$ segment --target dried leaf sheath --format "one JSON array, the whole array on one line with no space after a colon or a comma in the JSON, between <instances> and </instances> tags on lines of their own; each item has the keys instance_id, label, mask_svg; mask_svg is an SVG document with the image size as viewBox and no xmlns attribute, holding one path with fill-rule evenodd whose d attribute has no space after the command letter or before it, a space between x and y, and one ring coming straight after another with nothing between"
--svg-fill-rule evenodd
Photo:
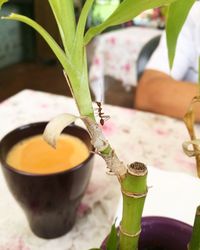
<instances>
[{"instance_id":1,"label":"dried leaf sheath","mask_svg":"<svg viewBox=\"0 0 200 250\"><path fill-rule=\"evenodd\" d=\"M198 103L200 103L200 96L197 96L193 98L187 112L186 113L183 119L187 129L190 136L190 141L184 142L183 145L183 149L186 154L191 157L191 156L195 156L196 162L197 172L199 179L200 177L200 139L199 141L196 137L194 126L195 122L195 116L194 105ZM191 145L193 146L193 150L189 149L189 145Z\"/></svg>"}]
</instances>

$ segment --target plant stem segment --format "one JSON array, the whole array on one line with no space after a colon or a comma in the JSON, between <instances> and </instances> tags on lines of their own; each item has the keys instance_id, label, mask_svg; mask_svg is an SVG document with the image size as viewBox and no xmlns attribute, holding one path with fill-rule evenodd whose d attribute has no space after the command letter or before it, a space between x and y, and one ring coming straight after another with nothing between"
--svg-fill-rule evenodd
<instances>
[{"instance_id":1,"label":"plant stem segment","mask_svg":"<svg viewBox=\"0 0 200 250\"><path fill-rule=\"evenodd\" d=\"M200 250L200 206L198 206L196 212L196 213L193 229L192 235L189 245L188 250Z\"/></svg>"},{"instance_id":2,"label":"plant stem segment","mask_svg":"<svg viewBox=\"0 0 200 250\"><path fill-rule=\"evenodd\" d=\"M96 153L100 155L105 161L107 166L108 172L108 173L116 175L120 181L120 182L125 178L127 173L127 169L123 162L119 160L119 159L109 143L103 134L102 130L98 124L92 119L86 116L81 118L84 122L87 128L91 138L91 142L95 149Z\"/></svg>"},{"instance_id":3,"label":"plant stem segment","mask_svg":"<svg viewBox=\"0 0 200 250\"><path fill-rule=\"evenodd\" d=\"M193 98L185 115L183 120L185 124L191 139L190 141L184 143L183 145L183 149L184 151L189 157L194 156L195 156L196 160L197 173L199 178L200 178L200 162L199 145L199 141L196 137L195 128L194 123L195 125L195 111L194 107L195 105L200 103L200 97L199 95L194 97ZM193 146L193 150L192 150L187 147L191 144Z\"/></svg>"},{"instance_id":4,"label":"plant stem segment","mask_svg":"<svg viewBox=\"0 0 200 250\"><path fill-rule=\"evenodd\" d=\"M128 167L128 171L126 177L122 182L121 185L123 197L123 211L122 220L120 226L120 250L136 250L138 246L138 241L141 230L141 220L145 199L147 192L147 168L143 163L135 162Z\"/></svg>"}]
</instances>

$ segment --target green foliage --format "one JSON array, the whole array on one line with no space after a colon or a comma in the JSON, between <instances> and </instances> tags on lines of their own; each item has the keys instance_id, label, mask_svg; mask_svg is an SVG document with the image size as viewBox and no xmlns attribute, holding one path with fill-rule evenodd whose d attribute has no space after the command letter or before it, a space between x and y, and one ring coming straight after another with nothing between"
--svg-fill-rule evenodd
<instances>
[{"instance_id":1,"label":"green foliage","mask_svg":"<svg viewBox=\"0 0 200 250\"><path fill-rule=\"evenodd\" d=\"M186 19L189 12L191 8L195 1L195 0L181 0L177 1L176 1L170 5L168 12L168 15L166 29L167 37L168 53L170 68L172 68L175 54L178 36Z\"/></svg>"},{"instance_id":2,"label":"green foliage","mask_svg":"<svg viewBox=\"0 0 200 250\"><path fill-rule=\"evenodd\" d=\"M198 206L196 210L196 214L195 216L193 229L192 234L192 236L188 246L188 250L200 250L200 236L199 238L200 232L200 206Z\"/></svg>"},{"instance_id":3,"label":"green foliage","mask_svg":"<svg viewBox=\"0 0 200 250\"><path fill-rule=\"evenodd\" d=\"M86 0L79 19L77 27L75 21L74 4L74 0L48 0L57 23L64 49L61 48L46 30L34 21L27 17L21 15L13 14L5 19L22 21L33 28L43 37L55 54L62 65L70 88L75 99L80 112L83 115L88 115L93 118L94 116L88 81L87 64L85 45L95 36L110 26L118 25L132 19L143 11L156 7L167 5L175 6L175 11L173 12L170 6L170 13L168 21L168 27L170 28L170 24L174 22L172 19L173 17L172 13L176 13L177 6L180 6L184 13L179 16L185 16L186 16L194 0L123 0L114 12L104 22L97 26L90 28L86 34L84 34L88 15L94 1L95 0ZM178 36L178 32L180 31L180 27L185 18L181 17L175 36L170 32L169 37L173 36L173 42L169 42L169 55L172 59L175 52L174 45ZM8 0L0 0L0 8L6 1ZM183 5L181 4L185 1Z\"/></svg>"},{"instance_id":4,"label":"green foliage","mask_svg":"<svg viewBox=\"0 0 200 250\"><path fill-rule=\"evenodd\" d=\"M116 224L112 225L111 231L108 238L106 246L106 250L117 250L119 245L119 237L117 233L117 229L116 229L115 225Z\"/></svg>"},{"instance_id":5,"label":"green foliage","mask_svg":"<svg viewBox=\"0 0 200 250\"><path fill-rule=\"evenodd\" d=\"M2 6L2 5L7 2L9 1L7 0L0 0L0 10Z\"/></svg>"},{"instance_id":6,"label":"green foliage","mask_svg":"<svg viewBox=\"0 0 200 250\"><path fill-rule=\"evenodd\" d=\"M99 25L91 28L84 34L88 15L94 1L95 0L86 0L79 19L77 27L75 21L74 4L74 0L48 0L52 10L58 26L64 49L61 48L48 32L35 21L22 15L13 14L3 19L17 20L27 24L37 31L44 39L48 44L57 57L63 67L66 78L81 115L84 116L88 116L94 119L94 112L93 110L89 87L87 62L85 46L97 35L109 27L129 21L145 10L167 5L169 8L167 22L167 36L168 52L171 68L173 63L178 36L186 19L187 15L195 0L123 0L114 12L103 22ZM124 210L123 218L127 217L122 224L125 228L129 227L133 231L136 227L138 233L139 224L138 222L141 216L144 201L142 200L133 208L139 211L138 221L134 225L130 219L133 210L129 205L129 201L125 202L127 203ZM107 250L117 250L119 245L119 239L115 225L113 225L107 241ZM120 246L123 245L127 248L127 239L122 239ZM8 2L8 0L0 0L0 9L4 3ZM133 243L133 239L129 239L128 242ZM97 247L92 250L99 250ZM146 189L146 185L141 186ZM111 150L109 147L108 155ZM122 185L126 185L125 181ZM144 190L140 193L144 193Z\"/></svg>"},{"instance_id":7,"label":"green foliage","mask_svg":"<svg viewBox=\"0 0 200 250\"><path fill-rule=\"evenodd\" d=\"M79 19L77 27L75 21L74 4L74 0L48 0L56 20L60 33L64 49L61 48L46 30L34 21L27 17L21 15L13 14L5 18L7 19L20 21L27 24L33 28L43 37L55 54L62 65L67 76L69 86L78 106L79 110L82 115L90 115L90 117L94 117L88 82L87 65L85 46L94 37L110 26L118 25L132 19L145 10L161 6L170 5L167 24L167 33L168 51L171 68L173 63L178 35L189 11L195 0L123 0L117 8L104 22L97 26L91 28L84 34L88 15L94 1L95 0L86 0ZM0 8L5 3L9 0L0 0Z\"/></svg>"},{"instance_id":8,"label":"green foliage","mask_svg":"<svg viewBox=\"0 0 200 250\"><path fill-rule=\"evenodd\" d=\"M75 44L73 52L73 61L77 66L83 60L82 55L83 41L85 29L86 24L88 15L94 1L95 0L87 0L81 12L78 23L76 31L76 34L74 44Z\"/></svg>"},{"instance_id":9,"label":"green foliage","mask_svg":"<svg viewBox=\"0 0 200 250\"><path fill-rule=\"evenodd\" d=\"M76 29L75 23L74 4L75 3L71 0L48 0L52 10L58 26L63 45L66 53L68 54L71 49L72 49L74 41L75 33L75 27Z\"/></svg>"},{"instance_id":10,"label":"green foliage","mask_svg":"<svg viewBox=\"0 0 200 250\"><path fill-rule=\"evenodd\" d=\"M107 28L116 25L126 22L132 19L142 12L148 9L150 9L161 6L170 4L177 0L150 0L152 1L146 0L124 0L116 9L109 18L104 21L104 22L97 26L90 28L86 34L84 39L84 43L87 44L91 41L91 39L100 33Z\"/></svg>"},{"instance_id":11,"label":"green foliage","mask_svg":"<svg viewBox=\"0 0 200 250\"><path fill-rule=\"evenodd\" d=\"M115 224L113 224L111 228L111 230L108 237L106 244L106 250L118 250L119 242L119 238L116 227L115 228ZM101 250L101 248L91 248L93 249L88 249L91 250Z\"/></svg>"}]
</instances>

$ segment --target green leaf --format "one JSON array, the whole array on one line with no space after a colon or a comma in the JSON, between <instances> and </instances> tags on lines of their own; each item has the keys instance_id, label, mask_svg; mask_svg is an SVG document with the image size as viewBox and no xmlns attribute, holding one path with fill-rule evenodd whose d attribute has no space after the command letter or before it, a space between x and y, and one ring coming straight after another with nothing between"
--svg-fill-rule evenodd
<instances>
[{"instance_id":1,"label":"green leaf","mask_svg":"<svg viewBox=\"0 0 200 250\"><path fill-rule=\"evenodd\" d=\"M190 241L188 245L188 250L199 250L200 248L200 236L199 238L200 232L200 206L198 206L196 210L196 213L193 226L192 235Z\"/></svg>"},{"instance_id":2,"label":"green leaf","mask_svg":"<svg viewBox=\"0 0 200 250\"><path fill-rule=\"evenodd\" d=\"M75 99L81 115L87 115L92 118L94 119L94 110L93 112L91 97L88 82L87 63L85 49L83 52L83 61L82 68L77 68L75 64L66 56L64 52L56 42L45 29L36 22L33 20L25 16L16 14L15 15L14 13L7 17L2 17L3 19L16 20L23 22L27 24L36 30L44 39L48 44L55 54L62 65L64 69L65 74L70 81L68 81L70 88Z\"/></svg>"},{"instance_id":3,"label":"green leaf","mask_svg":"<svg viewBox=\"0 0 200 250\"><path fill-rule=\"evenodd\" d=\"M82 49L84 45L83 42L85 28L88 15L94 1L95 0L86 0L86 1L81 12L78 23L76 33L75 39L74 52L74 58L75 64L78 64L83 63L83 49Z\"/></svg>"},{"instance_id":4,"label":"green leaf","mask_svg":"<svg viewBox=\"0 0 200 250\"><path fill-rule=\"evenodd\" d=\"M70 51L73 45L75 36L75 24L74 5L73 0L48 0L56 20L60 33L61 38L65 49L66 54L68 54Z\"/></svg>"},{"instance_id":5,"label":"green leaf","mask_svg":"<svg viewBox=\"0 0 200 250\"><path fill-rule=\"evenodd\" d=\"M132 19L138 15L142 12L148 9L150 9L161 6L169 4L177 0L124 0L111 15L111 16L102 23L100 25L90 28L87 32L84 39L84 44L88 44L93 37L100 33L107 28L111 26L117 25L128 21ZM182 1L184 0L180 0L178 1Z\"/></svg>"},{"instance_id":6,"label":"green leaf","mask_svg":"<svg viewBox=\"0 0 200 250\"><path fill-rule=\"evenodd\" d=\"M5 17L1 17L2 19L15 20L25 23L35 29L44 39L48 44L55 54L65 70L66 70L67 74L70 71L72 71L71 63L70 62L66 56L64 52L59 46L49 33L41 26L38 23L31 19L25 16L17 14L12 13L10 16Z\"/></svg>"},{"instance_id":7,"label":"green leaf","mask_svg":"<svg viewBox=\"0 0 200 250\"><path fill-rule=\"evenodd\" d=\"M1 9L3 4L9 1L7 0L0 0L0 9Z\"/></svg>"},{"instance_id":8,"label":"green leaf","mask_svg":"<svg viewBox=\"0 0 200 250\"><path fill-rule=\"evenodd\" d=\"M178 37L184 23L191 8L195 1L196 0L178 0L170 5L168 12L168 15L166 27L167 40L168 52L168 56L169 60L170 68L172 68L175 55L176 48L177 42Z\"/></svg>"},{"instance_id":9,"label":"green leaf","mask_svg":"<svg viewBox=\"0 0 200 250\"><path fill-rule=\"evenodd\" d=\"M114 224L111 229L111 232L110 232L106 246L106 250L117 250L118 248L119 238L117 232L117 230Z\"/></svg>"}]
</instances>

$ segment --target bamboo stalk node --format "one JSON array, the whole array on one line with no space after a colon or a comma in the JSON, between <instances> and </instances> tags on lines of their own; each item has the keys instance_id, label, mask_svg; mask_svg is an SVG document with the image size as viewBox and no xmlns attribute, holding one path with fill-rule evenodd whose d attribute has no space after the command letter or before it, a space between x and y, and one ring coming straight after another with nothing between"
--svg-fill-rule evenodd
<instances>
[{"instance_id":1,"label":"bamboo stalk node","mask_svg":"<svg viewBox=\"0 0 200 250\"><path fill-rule=\"evenodd\" d=\"M196 215L199 216L200 216L200 206L198 206L196 211Z\"/></svg>"},{"instance_id":2,"label":"bamboo stalk node","mask_svg":"<svg viewBox=\"0 0 200 250\"><path fill-rule=\"evenodd\" d=\"M128 237L134 238L139 236L141 232L141 228L139 231L134 234L132 234L125 232L122 228L121 223L119 226L119 229L121 233L122 234Z\"/></svg>"},{"instance_id":3,"label":"bamboo stalk node","mask_svg":"<svg viewBox=\"0 0 200 250\"><path fill-rule=\"evenodd\" d=\"M122 194L126 196L131 198L138 199L146 197L148 192L148 188L145 193L141 193L129 192L122 189L121 190Z\"/></svg>"},{"instance_id":4,"label":"bamboo stalk node","mask_svg":"<svg viewBox=\"0 0 200 250\"><path fill-rule=\"evenodd\" d=\"M105 150L109 145L108 141L104 136L98 124L93 120L89 117L85 116L81 116L81 119L85 122L88 129L89 135L90 133L91 141L92 145L93 145L98 153L101 154L101 152Z\"/></svg>"},{"instance_id":5,"label":"bamboo stalk node","mask_svg":"<svg viewBox=\"0 0 200 250\"><path fill-rule=\"evenodd\" d=\"M81 118L84 122L87 128L91 138L91 143L94 147L95 148L95 152L99 155L105 160L107 167L108 170L109 168L108 174L112 175L116 175L120 181L124 178L127 172L127 169L123 162L120 161L115 152L111 147L108 142L108 141L103 134L101 129L99 125L94 120L89 117L85 116L81 116ZM106 153L104 152L106 149L110 149Z\"/></svg>"},{"instance_id":6,"label":"bamboo stalk node","mask_svg":"<svg viewBox=\"0 0 200 250\"><path fill-rule=\"evenodd\" d=\"M111 170L107 167L107 169L106 174L111 176L115 176L116 174Z\"/></svg>"},{"instance_id":7,"label":"bamboo stalk node","mask_svg":"<svg viewBox=\"0 0 200 250\"><path fill-rule=\"evenodd\" d=\"M120 161L115 153L116 152L112 149L108 155L101 155L104 159L107 165L107 169L109 169L109 171L107 173L111 175L113 174L117 175L117 176L119 180L123 179L127 172L127 168L125 167L124 163Z\"/></svg>"},{"instance_id":8,"label":"bamboo stalk node","mask_svg":"<svg viewBox=\"0 0 200 250\"><path fill-rule=\"evenodd\" d=\"M148 171L146 165L144 163L138 162L133 162L135 163L130 163L132 164L128 165L128 173L133 176L143 176L147 175Z\"/></svg>"}]
</instances>

